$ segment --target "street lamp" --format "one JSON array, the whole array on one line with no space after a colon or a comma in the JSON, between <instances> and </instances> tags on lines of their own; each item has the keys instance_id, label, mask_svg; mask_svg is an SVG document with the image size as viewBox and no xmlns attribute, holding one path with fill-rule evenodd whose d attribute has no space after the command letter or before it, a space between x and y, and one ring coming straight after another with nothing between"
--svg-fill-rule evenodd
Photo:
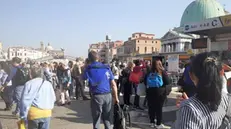
<instances>
[{"instance_id":1,"label":"street lamp","mask_svg":"<svg viewBox=\"0 0 231 129\"><path fill-rule=\"evenodd\" d=\"M109 65L110 61L109 63L110 60L109 55L110 51L110 47L111 37L112 36L106 35L107 49L107 55L106 64L107 62Z\"/></svg>"}]
</instances>

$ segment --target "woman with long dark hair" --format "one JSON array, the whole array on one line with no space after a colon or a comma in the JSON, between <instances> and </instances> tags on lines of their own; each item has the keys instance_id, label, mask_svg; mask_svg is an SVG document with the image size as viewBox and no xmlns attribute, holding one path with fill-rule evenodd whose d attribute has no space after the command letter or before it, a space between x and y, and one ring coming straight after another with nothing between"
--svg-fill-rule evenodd
<instances>
[{"instance_id":1,"label":"woman with long dark hair","mask_svg":"<svg viewBox=\"0 0 231 129\"><path fill-rule=\"evenodd\" d=\"M145 84L147 87L147 95L148 105L149 115L151 126L151 127L155 127L156 124L156 126L157 129L161 128L165 128L165 127L162 123L162 111L163 105L166 99L167 94L166 91L166 85L170 84L169 83L169 80L167 74L164 69L162 65L162 62L158 59L154 60L153 60L151 68L151 70L146 74L145 79ZM155 123L155 120L156 118L157 122Z\"/></svg>"},{"instance_id":2,"label":"woman with long dark hair","mask_svg":"<svg viewBox=\"0 0 231 129\"><path fill-rule=\"evenodd\" d=\"M216 54L212 52L205 52L207 53L202 53L196 56L191 63L190 76L192 80L196 87L196 94L192 97L182 102L178 113L174 128L177 129L217 129L219 128L226 113L228 102L228 98L227 94L222 92L222 88L223 78L222 78L224 71L223 71L221 62Z\"/></svg>"}]
</instances>

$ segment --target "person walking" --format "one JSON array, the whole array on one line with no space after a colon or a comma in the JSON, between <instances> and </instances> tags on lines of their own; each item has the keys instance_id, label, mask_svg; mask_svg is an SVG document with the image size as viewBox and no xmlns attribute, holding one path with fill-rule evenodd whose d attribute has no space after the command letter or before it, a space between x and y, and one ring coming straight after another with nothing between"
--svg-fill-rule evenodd
<instances>
[{"instance_id":1,"label":"person walking","mask_svg":"<svg viewBox=\"0 0 231 129\"><path fill-rule=\"evenodd\" d=\"M126 105L130 105L128 106L132 105L130 102L130 97L132 93L132 84L129 80L130 73L132 72L133 67L133 63L131 62L129 62L127 67L122 71L122 85L123 89L124 93L123 91L124 96L123 94L124 104Z\"/></svg>"},{"instance_id":2,"label":"person walking","mask_svg":"<svg viewBox=\"0 0 231 129\"><path fill-rule=\"evenodd\" d=\"M0 90L1 93L0 93L3 100L4 100L6 107L4 110L7 111L11 110L13 105L13 93L14 87L13 89L12 84L11 82L6 85L8 86L3 86L4 83L8 76L8 73L7 72L10 68L7 63L2 61L1 63L0 61L0 86L2 86Z\"/></svg>"},{"instance_id":3,"label":"person walking","mask_svg":"<svg viewBox=\"0 0 231 129\"><path fill-rule=\"evenodd\" d=\"M67 64L67 62L66 64L65 62L61 64L61 68L60 79L60 83L61 99L61 105L64 106L66 104L70 105L71 103L71 102L68 89L70 88L71 82L71 72Z\"/></svg>"},{"instance_id":4,"label":"person walking","mask_svg":"<svg viewBox=\"0 0 231 129\"><path fill-rule=\"evenodd\" d=\"M23 67L20 63L21 63L21 59L17 57L14 57L12 60L12 66L11 71L5 82L4 86L7 86L10 81L12 80L12 86L14 86L14 100L16 103L16 108L14 112L11 114L18 116L19 116L20 106L21 95L25 84L29 79L30 81L29 70L29 69Z\"/></svg>"},{"instance_id":5,"label":"person walking","mask_svg":"<svg viewBox=\"0 0 231 129\"><path fill-rule=\"evenodd\" d=\"M25 84L22 94L22 96L20 104L20 120L23 121L28 120L28 129L49 129L50 121L52 114L52 110L54 107L54 103L56 98L52 84L48 81L44 79L43 78L43 70L40 66L36 65L35 65L29 70L32 72L30 72L32 79Z\"/></svg>"},{"instance_id":6,"label":"person walking","mask_svg":"<svg viewBox=\"0 0 231 129\"><path fill-rule=\"evenodd\" d=\"M101 62L98 62L99 58L97 52L93 51L89 51L88 58L90 62L89 66L85 69L83 77L89 81L90 88L91 94L92 92L91 105L91 109L93 121L93 129L100 129L100 126L101 116L104 123L105 129L111 129L111 118L112 100L112 96L113 93L113 98L115 103L119 103L119 99L118 98L116 82L114 81L114 77L110 68L110 66L102 64ZM111 93L111 88L112 90L112 94Z\"/></svg>"},{"instance_id":7,"label":"person walking","mask_svg":"<svg viewBox=\"0 0 231 129\"><path fill-rule=\"evenodd\" d=\"M77 101L78 100L80 96L81 96L83 100L89 100L86 96L84 90L84 80L82 78L82 70L80 62L78 58L76 59L76 63L73 67L72 72L72 76L75 80L76 86L75 92L76 96Z\"/></svg>"}]
</instances>

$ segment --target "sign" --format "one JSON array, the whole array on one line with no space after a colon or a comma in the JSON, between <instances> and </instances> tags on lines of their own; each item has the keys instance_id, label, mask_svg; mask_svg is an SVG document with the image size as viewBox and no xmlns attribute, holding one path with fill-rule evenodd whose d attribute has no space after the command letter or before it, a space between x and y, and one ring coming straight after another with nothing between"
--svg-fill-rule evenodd
<instances>
[{"instance_id":1,"label":"sign","mask_svg":"<svg viewBox=\"0 0 231 129\"><path fill-rule=\"evenodd\" d=\"M168 71L171 72L178 72L179 68L179 55L168 55Z\"/></svg>"},{"instance_id":2,"label":"sign","mask_svg":"<svg viewBox=\"0 0 231 129\"><path fill-rule=\"evenodd\" d=\"M211 29L215 28L219 28L222 27L222 22L221 24L220 18L210 18L212 19L207 19L201 22L197 23L190 23L185 25L184 28L184 32L193 32L198 31Z\"/></svg>"},{"instance_id":3,"label":"sign","mask_svg":"<svg viewBox=\"0 0 231 129\"><path fill-rule=\"evenodd\" d=\"M194 54L192 49L188 49L187 52L188 55L193 55Z\"/></svg>"},{"instance_id":4,"label":"sign","mask_svg":"<svg viewBox=\"0 0 231 129\"><path fill-rule=\"evenodd\" d=\"M220 18L223 25L223 26L228 27L226 26L231 26L231 15L226 15L228 16L221 16Z\"/></svg>"},{"instance_id":5,"label":"sign","mask_svg":"<svg viewBox=\"0 0 231 129\"><path fill-rule=\"evenodd\" d=\"M207 48L207 38L202 38L198 39L193 39L191 45L192 45L192 49L200 49Z\"/></svg>"}]
</instances>

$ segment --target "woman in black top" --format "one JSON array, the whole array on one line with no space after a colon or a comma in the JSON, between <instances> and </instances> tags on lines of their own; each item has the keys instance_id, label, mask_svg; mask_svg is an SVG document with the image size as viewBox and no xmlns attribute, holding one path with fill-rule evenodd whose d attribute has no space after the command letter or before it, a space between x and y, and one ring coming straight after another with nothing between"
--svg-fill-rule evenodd
<instances>
[{"instance_id":1,"label":"woman in black top","mask_svg":"<svg viewBox=\"0 0 231 129\"><path fill-rule=\"evenodd\" d=\"M150 72L146 74L144 84L148 87L147 84L147 79L150 73L156 73L161 76L163 81L163 85L160 87L154 87L147 88L147 95L148 105L149 115L151 126L151 127L155 127L155 125L157 129L161 128L165 128L165 127L162 123L162 111L163 105L167 97L167 93L168 94L166 89L166 85L169 85L169 80L167 74L164 70L163 65L162 67L162 63L160 60L156 59L157 60L153 60L151 67L151 68ZM157 119L157 121L155 124L155 119Z\"/></svg>"}]
</instances>

